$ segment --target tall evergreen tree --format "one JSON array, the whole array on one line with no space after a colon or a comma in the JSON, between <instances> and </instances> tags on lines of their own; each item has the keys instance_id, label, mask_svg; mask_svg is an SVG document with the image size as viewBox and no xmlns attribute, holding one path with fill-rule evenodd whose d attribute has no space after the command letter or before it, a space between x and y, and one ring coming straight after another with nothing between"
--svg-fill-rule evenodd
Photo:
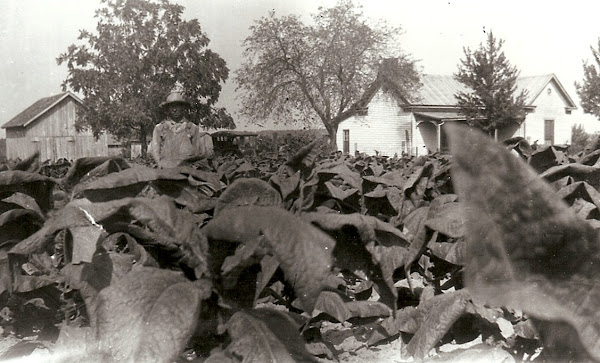
<instances>
[{"instance_id":1,"label":"tall evergreen tree","mask_svg":"<svg viewBox=\"0 0 600 363\"><path fill-rule=\"evenodd\" d=\"M490 134L496 129L499 129L513 122L522 122L526 116L525 105L527 94L523 91L515 96L517 88L516 82L519 75L517 68L511 65L502 50L503 40L496 39L490 30L485 44L481 43L478 49L474 51L468 48L464 48L464 57L458 67L458 72L454 74L455 78L469 88L472 92L458 92L455 96L461 111L467 118L469 125L476 127Z\"/></svg>"},{"instance_id":2,"label":"tall evergreen tree","mask_svg":"<svg viewBox=\"0 0 600 363\"><path fill-rule=\"evenodd\" d=\"M590 47L596 64L585 61L583 65L584 75L583 83L581 84L575 82L577 92L581 100L581 104L584 112L590 113L594 115L598 118L600 118L600 74L597 66L600 67L600 37L598 40L598 49Z\"/></svg>"}]
</instances>

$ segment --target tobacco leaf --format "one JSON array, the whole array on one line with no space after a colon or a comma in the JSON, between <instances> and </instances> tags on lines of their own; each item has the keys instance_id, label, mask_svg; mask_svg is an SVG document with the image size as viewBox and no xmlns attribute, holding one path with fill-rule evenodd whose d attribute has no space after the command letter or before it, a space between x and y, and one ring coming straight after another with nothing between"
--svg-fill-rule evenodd
<instances>
[{"instance_id":1,"label":"tobacco leaf","mask_svg":"<svg viewBox=\"0 0 600 363\"><path fill-rule=\"evenodd\" d=\"M202 230L210 240L244 243L258 239L264 239L265 245L279 261L286 278L293 286L302 304L303 309L308 312L312 311L315 302L332 267L331 255L336 242L324 232L286 210L274 207L250 206L241 206L226 209L208 223Z\"/></svg>"},{"instance_id":2,"label":"tobacco leaf","mask_svg":"<svg viewBox=\"0 0 600 363\"><path fill-rule=\"evenodd\" d=\"M464 222L462 210L459 203L455 202L447 203L441 206L436 210L429 214L425 225L431 229L452 238L458 238L464 236Z\"/></svg>"},{"instance_id":3,"label":"tobacco leaf","mask_svg":"<svg viewBox=\"0 0 600 363\"><path fill-rule=\"evenodd\" d=\"M558 191L557 195L564 200L572 207L576 201L581 199L587 202L592 203L595 208L600 212L600 193L589 184L587 182L580 181L571 184L563 188Z\"/></svg>"},{"instance_id":4,"label":"tobacco leaf","mask_svg":"<svg viewBox=\"0 0 600 363\"><path fill-rule=\"evenodd\" d=\"M404 172L400 170L392 170L394 171L389 171L379 176L363 176L363 180L364 179L372 183L376 183L384 185L391 187L396 187L400 189L403 189L405 179Z\"/></svg>"},{"instance_id":5,"label":"tobacco leaf","mask_svg":"<svg viewBox=\"0 0 600 363\"><path fill-rule=\"evenodd\" d=\"M23 160L19 161L13 168L13 170L17 170L22 171L34 173L38 171L40 166L40 153L41 152L37 151Z\"/></svg>"},{"instance_id":6,"label":"tobacco leaf","mask_svg":"<svg viewBox=\"0 0 600 363\"><path fill-rule=\"evenodd\" d=\"M106 202L94 203L84 200L74 200L62 209L53 217L48 220L41 229L12 248L10 252L16 254L27 255L43 249L47 244L52 242L54 235L63 229L72 229L94 225L100 226L109 233L125 232L131 235L143 246L148 246L158 249L162 266L186 266L194 270L198 279L208 271L206 257L208 250L208 246L205 238L199 230L194 217L191 213L178 209L170 198L163 196L157 199L137 198L124 198Z\"/></svg>"},{"instance_id":7,"label":"tobacco leaf","mask_svg":"<svg viewBox=\"0 0 600 363\"><path fill-rule=\"evenodd\" d=\"M263 308L236 312L225 325L232 340L220 357L209 358L208 362L220 362L225 357L235 362L239 361L246 362L319 362L305 349L305 342L299 333L300 328L294 319L284 312Z\"/></svg>"},{"instance_id":8,"label":"tobacco leaf","mask_svg":"<svg viewBox=\"0 0 600 363\"><path fill-rule=\"evenodd\" d=\"M281 206L282 200L280 193L263 180L256 178L239 178L229 185L217 200L215 207L214 214L216 217L224 208L247 205L268 206Z\"/></svg>"},{"instance_id":9,"label":"tobacco leaf","mask_svg":"<svg viewBox=\"0 0 600 363\"><path fill-rule=\"evenodd\" d=\"M112 157L109 156L105 157L85 157L77 159L71 166L60 182L61 186L68 191L72 190L87 174L97 167L111 160L115 161L114 162L113 166L117 166L116 170L121 170L129 168L128 163L123 159L119 157Z\"/></svg>"},{"instance_id":10,"label":"tobacco leaf","mask_svg":"<svg viewBox=\"0 0 600 363\"><path fill-rule=\"evenodd\" d=\"M68 263L61 269L60 274L64 279L65 283L70 287L78 290L84 300L90 321L91 325L95 327L97 318L96 314L97 306L98 293L103 289L115 282L127 274L132 269L135 262L135 256L131 254L125 253L104 252L100 251L93 256L91 263L84 263L76 264Z\"/></svg>"},{"instance_id":11,"label":"tobacco leaf","mask_svg":"<svg viewBox=\"0 0 600 363\"><path fill-rule=\"evenodd\" d=\"M535 151L531 156L529 160L529 163L534 170L539 173L543 173L550 169L568 162L567 158L563 152L558 150L553 146L544 146Z\"/></svg>"},{"instance_id":12,"label":"tobacco leaf","mask_svg":"<svg viewBox=\"0 0 600 363\"><path fill-rule=\"evenodd\" d=\"M457 241L452 243L446 242L441 242L430 243L428 247L433 255L443 260L452 264L459 265L464 265L465 261L465 257L464 256L466 248L466 244L462 238Z\"/></svg>"},{"instance_id":13,"label":"tobacco leaf","mask_svg":"<svg viewBox=\"0 0 600 363\"><path fill-rule=\"evenodd\" d=\"M540 174L540 177L549 182L555 182L565 177L569 177L574 181L585 181L595 188L600 188L600 167L596 166L591 166L575 163L568 164L555 166Z\"/></svg>"},{"instance_id":14,"label":"tobacco leaf","mask_svg":"<svg viewBox=\"0 0 600 363\"><path fill-rule=\"evenodd\" d=\"M44 218L44 214L41 210L35 199L28 195L19 192L15 192L9 197L2 199L2 202L13 204L18 206L24 209L29 209L35 211L40 217Z\"/></svg>"},{"instance_id":15,"label":"tobacco leaf","mask_svg":"<svg viewBox=\"0 0 600 363\"><path fill-rule=\"evenodd\" d=\"M188 177L180 173L173 173L171 169L155 169L144 167L136 167L109 174L105 176L85 184L81 189L82 195L92 201L102 202L127 197L131 197L135 196L142 191L144 187L150 183L162 180L166 180L171 182L182 181L187 183Z\"/></svg>"},{"instance_id":16,"label":"tobacco leaf","mask_svg":"<svg viewBox=\"0 0 600 363\"><path fill-rule=\"evenodd\" d=\"M333 291L322 291L316 301L312 316L315 317L321 313L325 313L334 318L339 322L344 322L354 316L347 305L348 300L346 300L339 294Z\"/></svg>"},{"instance_id":17,"label":"tobacco leaf","mask_svg":"<svg viewBox=\"0 0 600 363\"><path fill-rule=\"evenodd\" d=\"M383 340L388 339L397 335L401 332L412 334L416 333L422 322L422 312L412 305L398 310L395 315L385 318L381 323L376 325L373 330L367 341L368 345L373 345Z\"/></svg>"},{"instance_id":18,"label":"tobacco leaf","mask_svg":"<svg viewBox=\"0 0 600 363\"><path fill-rule=\"evenodd\" d=\"M43 213L48 212L53 206L52 192L56 183L55 179L36 173L25 172L25 171L14 170L12 171L4 171L0 172L0 200L10 196L17 191L32 197L36 201Z\"/></svg>"},{"instance_id":19,"label":"tobacco leaf","mask_svg":"<svg viewBox=\"0 0 600 363\"><path fill-rule=\"evenodd\" d=\"M464 277L466 286L475 297L489 304L519 309L537 319L554 323L561 321L568 323L577 331L579 340L593 358L600 361L600 243L597 232L586 222L578 217L555 193L554 189L539 178L535 171L478 131L448 124L447 130L454 164L452 178L465 212L467 249ZM573 173L595 185L588 177L598 178L598 168L575 164L552 167L542 175L551 180Z\"/></svg>"},{"instance_id":20,"label":"tobacco leaf","mask_svg":"<svg viewBox=\"0 0 600 363\"><path fill-rule=\"evenodd\" d=\"M304 173L310 171L314 167L316 158L319 154L319 149L317 145L322 142L322 138L313 141L307 145L302 147L294 154L290 156L284 165L289 167L293 172L300 171Z\"/></svg>"},{"instance_id":21,"label":"tobacco leaf","mask_svg":"<svg viewBox=\"0 0 600 363\"><path fill-rule=\"evenodd\" d=\"M407 346L407 351L417 359L424 359L427 354L442 338L456 321L465 311L470 297L466 290L460 290L439 295L433 297L421 302L418 308L421 312L421 324Z\"/></svg>"},{"instance_id":22,"label":"tobacco leaf","mask_svg":"<svg viewBox=\"0 0 600 363\"><path fill-rule=\"evenodd\" d=\"M100 291L98 299L96 326L96 336L100 352L109 352L113 360L169 362L174 360L184 349L196 326L202 301L210 295L210 289L191 282L178 273L162 269L141 267L133 270L113 284Z\"/></svg>"},{"instance_id":23,"label":"tobacco leaf","mask_svg":"<svg viewBox=\"0 0 600 363\"><path fill-rule=\"evenodd\" d=\"M334 251L337 265L342 268L351 266L357 269L361 267L358 261L371 262L379 269L374 271L375 282L377 282L377 275L381 275L385 285L378 283L380 293L390 307L395 308L396 291L394 287L393 274L395 270L403 265L410 245L408 237L390 224L371 216L367 216L356 213L352 214L318 213L305 213L302 218L330 233L334 233L338 242ZM352 239L342 237L348 233L358 235L365 249L353 249ZM370 261L366 261L366 256L359 257L366 251ZM342 264L348 259L348 266ZM343 255L348 255L345 259Z\"/></svg>"},{"instance_id":24,"label":"tobacco leaf","mask_svg":"<svg viewBox=\"0 0 600 363\"><path fill-rule=\"evenodd\" d=\"M0 243L13 240L20 241L27 238L42 228L44 221L38 213L30 209L12 209L0 214Z\"/></svg>"}]
</instances>

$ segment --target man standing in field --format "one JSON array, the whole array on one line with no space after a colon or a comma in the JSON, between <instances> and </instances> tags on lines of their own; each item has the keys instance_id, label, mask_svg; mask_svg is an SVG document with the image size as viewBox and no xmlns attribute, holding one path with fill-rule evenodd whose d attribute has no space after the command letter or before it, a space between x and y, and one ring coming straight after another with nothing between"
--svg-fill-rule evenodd
<instances>
[{"instance_id":1,"label":"man standing in field","mask_svg":"<svg viewBox=\"0 0 600 363\"><path fill-rule=\"evenodd\" d=\"M176 167L183 161L192 157L210 157L214 154L212 139L210 135L200 129L200 127L189 121L186 117L191 105L189 101L184 98L181 86L176 86L160 106L164 108L167 115L167 119L158 124L154 129L151 143L149 149L150 153L157 163L160 168L165 168Z\"/></svg>"}]
</instances>

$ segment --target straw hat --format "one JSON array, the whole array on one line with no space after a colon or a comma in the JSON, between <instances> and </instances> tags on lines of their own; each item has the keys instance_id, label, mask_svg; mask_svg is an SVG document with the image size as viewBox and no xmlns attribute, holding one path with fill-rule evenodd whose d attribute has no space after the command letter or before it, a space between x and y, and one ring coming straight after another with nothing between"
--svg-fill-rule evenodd
<instances>
[{"instance_id":1,"label":"straw hat","mask_svg":"<svg viewBox=\"0 0 600 363\"><path fill-rule=\"evenodd\" d=\"M191 104L189 101L184 98L180 91L173 91L167 96L166 101L165 101L160 104L161 107L164 107L170 104L177 103L184 104L189 107Z\"/></svg>"}]
</instances>

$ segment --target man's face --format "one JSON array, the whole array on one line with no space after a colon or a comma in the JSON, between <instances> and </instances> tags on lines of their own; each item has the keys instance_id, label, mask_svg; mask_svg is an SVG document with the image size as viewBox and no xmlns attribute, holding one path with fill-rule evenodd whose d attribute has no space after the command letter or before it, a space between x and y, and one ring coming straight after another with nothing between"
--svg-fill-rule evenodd
<instances>
[{"instance_id":1,"label":"man's face","mask_svg":"<svg viewBox=\"0 0 600 363\"><path fill-rule=\"evenodd\" d=\"M178 122L182 120L187 110L187 106L185 104L177 103L173 103L175 104L170 104L168 107L168 114L170 118L171 119L176 122Z\"/></svg>"}]
</instances>

